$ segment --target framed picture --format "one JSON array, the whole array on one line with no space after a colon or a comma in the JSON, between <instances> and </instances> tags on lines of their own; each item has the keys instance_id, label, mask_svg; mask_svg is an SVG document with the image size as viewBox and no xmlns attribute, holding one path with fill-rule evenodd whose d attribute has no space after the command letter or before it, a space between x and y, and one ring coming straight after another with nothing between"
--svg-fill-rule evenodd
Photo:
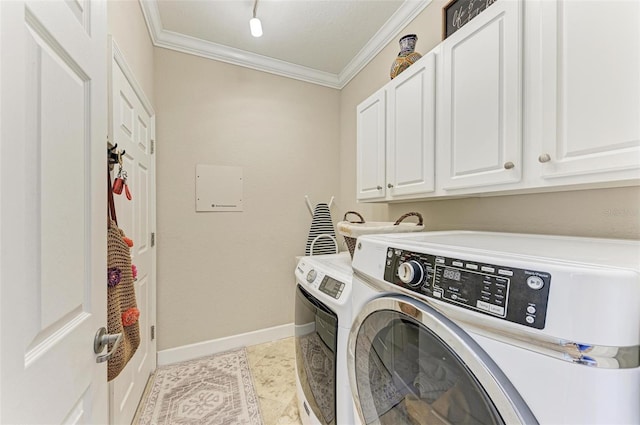
<instances>
[{"instance_id":1,"label":"framed picture","mask_svg":"<svg viewBox=\"0 0 640 425\"><path fill-rule=\"evenodd\" d=\"M444 40L474 18L497 0L452 0L443 7L442 18L443 23L442 28L442 39Z\"/></svg>"}]
</instances>

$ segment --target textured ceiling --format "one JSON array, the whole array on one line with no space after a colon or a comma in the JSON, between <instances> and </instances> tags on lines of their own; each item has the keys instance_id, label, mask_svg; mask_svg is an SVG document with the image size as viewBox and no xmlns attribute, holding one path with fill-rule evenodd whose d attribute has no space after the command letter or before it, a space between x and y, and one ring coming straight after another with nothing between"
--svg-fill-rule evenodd
<instances>
[{"instance_id":1,"label":"textured ceiling","mask_svg":"<svg viewBox=\"0 0 640 425\"><path fill-rule=\"evenodd\" d=\"M253 14L254 2L249 0L142 0L141 2L154 44L194 54L333 87L340 88L354 75L411 20L431 1L428 0L258 0L257 16L262 22L264 35L258 39L251 36L248 23Z\"/></svg>"}]
</instances>

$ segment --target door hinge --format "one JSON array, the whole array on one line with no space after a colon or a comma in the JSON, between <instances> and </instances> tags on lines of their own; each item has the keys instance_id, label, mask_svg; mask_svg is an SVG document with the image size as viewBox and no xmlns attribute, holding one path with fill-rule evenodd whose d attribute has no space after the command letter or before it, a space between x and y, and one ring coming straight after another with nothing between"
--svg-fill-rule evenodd
<instances>
[{"instance_id":1,"label":"door hinge","mask_svg":"<svg viewBox=\"0 0 640 425\"><path fill-rule=\"evenodd\" d=\"M150 328L150 336L152 342L155 338L155 325L152 325Z\"/></svg>"},{"instance_id":2,"label":"door hinge","mask_svg":"<svg viewBox=\"0 0 640 425\"><path fill-rule=\"evenodd\" d=\"M150 141L150 153L153 154L154 154L155 148L155 142L152 138Z\"/></svg>"},{"instance_id":3,"label":"door hinge","mask_svg":"<svg viewBox=\"0 0 640 425\"><path fill-rule=\"evenodd\" d=\"M155 232L152 232L151 235L151 243L150 241L151 247L154 247L155 245L155 241L156 237L155 236Z\"/></svg>"}]
</instances>

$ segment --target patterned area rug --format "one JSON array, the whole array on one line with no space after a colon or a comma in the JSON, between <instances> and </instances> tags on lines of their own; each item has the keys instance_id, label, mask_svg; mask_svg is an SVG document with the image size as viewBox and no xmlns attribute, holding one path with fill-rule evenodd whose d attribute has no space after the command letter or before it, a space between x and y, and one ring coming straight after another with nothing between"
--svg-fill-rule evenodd
<instances>
[{"instance_id":1,"label":"patterned area rug","mask_svg":"<svg viewBox=\"0 0 640 425\"><path fill-rule=\"evenodd\" d=\"M163 367L156 370L152 386L138 416L137 425L262 425L263 421L244 347L219 354Z\"/></svg>"}]
</instances>

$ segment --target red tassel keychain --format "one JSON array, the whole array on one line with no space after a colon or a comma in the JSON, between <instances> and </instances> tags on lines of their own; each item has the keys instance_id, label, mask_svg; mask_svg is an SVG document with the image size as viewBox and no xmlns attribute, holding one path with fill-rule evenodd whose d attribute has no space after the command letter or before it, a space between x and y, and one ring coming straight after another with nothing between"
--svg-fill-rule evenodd
<instances>
[{"instance_id":1,"label":"red tassel keychain","mask_svg":"<svg viewBox=\"0 0 640 425\"><path fill-rule=\"evenodd\" d=\"M126 171L123 171L122 166L120 165L117 176L114 181L113 183L113 187L112 189L114 194L116 194L120 195L126 182Z\"/></svg>"},{"instance_id":2,"label":"red tassel keychain","mask_svg":"<svg viewBox=\"0 0 640 425\"><path fill-rule=\"evenodd\" d=\"M120 165L117 177L115 179L113 185L113 193L120 195L124 187L125 195L128 200L132 200L132 195L127 184L127 172L123 170L121 165Z\"/></svg>"}]
</instances>

